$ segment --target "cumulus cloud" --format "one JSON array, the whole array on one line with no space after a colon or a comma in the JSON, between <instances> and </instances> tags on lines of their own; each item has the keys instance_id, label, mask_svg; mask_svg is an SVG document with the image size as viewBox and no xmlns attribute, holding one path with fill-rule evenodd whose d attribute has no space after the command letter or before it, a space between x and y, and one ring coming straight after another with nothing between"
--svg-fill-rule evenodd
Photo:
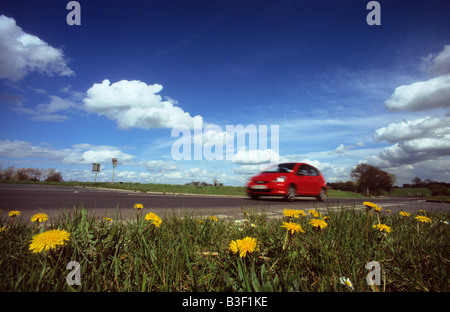
<instances>
[{"instance_id":1,"label":"cumulus cloud","mask_svg":"<svg viewBox=\"0 0 450 312\"><path fill-rule=\"evenodd\" d=\"M413 176L423 176L434 179L447 179L450 174L450 133L450 113L444 116L431 116L410 121L404 121L397 123L392 123L375 131L374 136L375 140L380 141L385 141L394 144L383 149L375 156L368 157L365 161L371 164L388 170L396 175L405 182L409 182L411 176L408 177L408 173Z\"/></svg>"},{"instance_id":2,"label":"cumulus cloud","mask_svg":"<svg viewBox=\"0 0 450 312\"><path fill-rule=\"evenodd\" d=\"M385 105L388 109L393 111L404 110L414 112L422 111L439 108L450 108L450 74L448 75L440 76L424 81L416 82L409 85L405 85L397 87L394 92L385 103Z\"/></svg>"},{"instance_id":3,"label":"cumulus cloud","mask_svg":"<svg viewBox=\"0 0 450 312\"><path fill-rule=\"evenodd\" d=\"M404 120L400 122L392 123L375 131L373 135L374 139L379 142L385 141L394 145L383 148L376 156L367 157L364 161L400 175L400 179L405 179L407 172L416 176L426 176L435 180L439 176L447 178L450 174L449 168L450 162L450 112L443 116L437 115L418 118L414 120ZM427 80L397 87L385 104L387 108L393 111L403 110L413 112L419 112L434 109L450 109L450 45L446 45L439 54L430 54L422 61L421 68L430 74L436 76ZM408 177L405 182L409 181L412 177Z\"/></svg>"},{"instance_id":4,"label":"cumulus cloud","mask_svg":"<svg viewBox=\"0 0 450 312\"><path fill-rule=\"evenodd\" d=\"M67 62L61 49L54 48L38 37L24 32L20 27L16 25L16 21L12 18L0 14L0 79L7 79L13 81L18 81L24 78L28 74L35 71L43 74L50 75L56 74L62 76L70 76L75 73L68 67Z\"/></svg>"},{"instance_id":5,"label":"cumulus cloud","mask_svg":"<svg viewBox=\"0 0 450 312\"><path fill-rule=\"evenodd\" d=\"M446 45L440 53L436 54L430 54L422 61L421 68L428 72L435 77L425 81L420 81L407 85L403 85L396 88L391 96L385 103L386 108L393 111L404 110L414 112L422 111L439 108L450 108L450 45Z\"/></svg>"},{"instance_id":6,"label":"cumulus cloud","mask_svg":"<svg viewBox=\"0 0 450 312\"><path fill-rule=\"evenodd\" d=\"M392 123L385 127L375 130L374 137L376 141L386 141L390 143L401 142L411 140L415 140L424 138L443 139L445 135L450 134L450 114L448 114L443 117L436 115L410 121L404 120L399 123Z\"/></svg>"},{"instance_id":7,"label":"cumulus cloud","mask_svg":"<svg viewBox=\"0 0 450 312\"><path fill-rule=\"evenodd\" d=\"M83 100L86 111L96 113L116 122L120 129L139 128L143 129L156 128L171 128L176 126L185 125L191 128L193 127L194 118L189 113L185 112L179 107L174 105L177 102L172 99L164 101L158 93L164 88L158 84L148 85L143 82L135 80L132 81L124 80L111 84L109 80L105 80L101 83L95 83L87 92L87 97Z\"/></svg>"},{"instance_id":8,"label":"cumulus cloud","mask_svg":"<svg viewBox=\"0 0 450 312\"><path fill-rule=\"evenodd\" d=\"M425 160L438 159L449 155L450 147L450 134L448 134L439 139L431 138L426 138L411 140L394 144L394 145L387 147L380 152L378 156L369 158L374 164L385 168L408 164L412 165Z\"/></svg>"}]
</instances>

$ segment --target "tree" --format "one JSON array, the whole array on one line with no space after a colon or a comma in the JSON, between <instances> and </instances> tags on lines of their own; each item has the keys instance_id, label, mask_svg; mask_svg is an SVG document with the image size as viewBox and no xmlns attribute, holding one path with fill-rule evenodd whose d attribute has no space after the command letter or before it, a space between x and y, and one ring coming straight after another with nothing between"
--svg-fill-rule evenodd
<instances>
[{"instance_id":1,"label":"tree","mask_svg":"<svg viewBox=\"0 0 450 312\"><path fill-rule=\"evenodd\" d=\"M417 177L415 177L415 178L411 180L411 181L415 187L423 187L425 183L423 182L421 178Z\"/></svg>"},{"instance_id":2,"label":"tree","mask_svg":"<svg viewBox=\"0 0 450 312\"><path fill-rule=\"evenodd\" d=\"M0 171L0 179L3 180L12 180L14 178L15 172L15 167L13 166L11 166L5 169L1 170Z\"/></svg>"},{"instance_id":3,"label":"tree","mask_svg":"<svg viewBox=\"0 0 450 312\"><path fill-rule=\"evenodd\" d=\"M351 171L351 177L355 179L358 187L358 192L364 193L368 196L373 195L380 195L382 190L390 192L396 180L395 175L386 172L382 170L377 167L367 164L359 164L356 168Z\"/></svg>"},{"instance_id":4,"label":"tree","mask_svg":"<svg viewBox=\"0 0 450 312\"><path fill-rule=\"evenodd\" d=\"M55 172L57 171L53 168L49 169L48 169L46 173L46 177L45 182L62 182L63 180L63 178L61 172Z\"/></svg>"}]
</instances>

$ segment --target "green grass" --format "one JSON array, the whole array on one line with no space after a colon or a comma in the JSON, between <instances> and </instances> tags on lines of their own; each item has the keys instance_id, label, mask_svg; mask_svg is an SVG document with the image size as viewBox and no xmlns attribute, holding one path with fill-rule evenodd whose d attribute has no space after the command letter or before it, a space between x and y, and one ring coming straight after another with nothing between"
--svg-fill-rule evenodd
<instances>
[{"instance_id":1,"label":"green grass","mask_svg":"<svg viewBox=\"0 0 450 312\"><path fill-rule=\"evenodd\" d=\"M30 222L10 218L5 211L0 219L0 291L148 291L165 292L202 291L361 291L449 291L449 248L450 238L448 213L426 213L433 223L418 223L415 213L408 217L402 217L395 213L381 212L380 222L391 227L392 232L388 234L377 231L372 226L378 223L378 215L362 210L348 209L337 211L324 211L321 217L328 216L328 226L319 232L309 224L311 214L293 220L301 225L305 232L287 235L286 229L280 226L282 219L270 220L262 213L251 211L246 215L247 221L238 222L220 219L216 221L187 214L183 216L165 215L160 227L156 228L143 218L148 209L130 220L125 220L118 214L111 223L89 215L85 209L74 209L56 218L48 220L40 227ZM32 237L45 229L64 229L72 234L67 246L41 253L32 253L29 248ZM249 254L244 258L232 253L228 247L231 241L247 237L258 238L259 250ZM378 261L381 266L381 284L374 289L366 283L366 276L370 272L365 265L371 261ZM68 285L66 278L70 271L66 267L70 261L80 262L81 285ZM353 290L339 282L341 277L348 278L352 283Z\"/></svg>"},{"instance_id":2,"label":"green grass","mask_svg":"<svg viewBox=\"0 0 450 312\"><path fill-rule=\"evenodd\" d=\"M390 196L409 197L422 197L431 196L432 193L430 189L426 188L393 188L391 191Z\"/></svg>"},{"instance_id":3,"label":"green grass","mask_svg":"<svg viewBox=\"0 0 450 312\"><path fill-rule=\"evenodd\" d=\"M449 203L450 201L450 196L432 196L432 192L430 189L426 188L394 188L396 189L392 189L390 196L409 197L426 197L428 201L443 202Z\"/></svg>"}]
</instances>

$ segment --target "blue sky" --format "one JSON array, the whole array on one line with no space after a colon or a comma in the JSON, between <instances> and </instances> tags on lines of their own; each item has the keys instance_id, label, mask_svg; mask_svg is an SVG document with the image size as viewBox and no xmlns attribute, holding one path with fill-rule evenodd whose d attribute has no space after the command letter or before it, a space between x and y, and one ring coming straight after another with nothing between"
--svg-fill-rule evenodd
<instances>
[{"instance_id":1,"label":"blue sky","mask_svg":"<svg viewBox=\"0 0 450 312\"><path fill-rule=\"evenodd\" d=\"M450 4L446 0L424 1L380 1L381 25L369 26L366 21L368 1L113 1L78 1L81 7L81 25L69 26L66 21L68 1L5 1L0 3L0 162L2 166L53 168L62 171L65 180L93 181L92 162L102 163L99 180L110 181L112 172L111 157L119 158L115 181L174 183L218 180L228 185L244 185L248 177L267 165L274 152L270 146L251 161L239 160L239 150L235 151L236 158L231 160L174 160L170 150L177 138L171 137L172 127L185 124L191 127L194 116L201 116L204 125L214 124L225 130L226 125L279 125L279 150L275 152L281 161L305 161L317 166L328 181L350 180L350 170L360 163L369 163L396 175L399 184L408 183L416 176L450 182Z\"/></svg>"}]
</instances>

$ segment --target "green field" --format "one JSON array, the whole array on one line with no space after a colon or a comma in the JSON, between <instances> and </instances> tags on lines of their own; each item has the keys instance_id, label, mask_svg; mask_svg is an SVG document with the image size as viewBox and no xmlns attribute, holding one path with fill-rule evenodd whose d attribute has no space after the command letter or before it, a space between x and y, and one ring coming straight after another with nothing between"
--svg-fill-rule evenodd
<instances>
[{"instance_id":1,"label":"green field","mask_svg":"<svg viewBox=\"0 0 450 312\"><path fill-rule=\"evenodd\" d=\"M426 188L395 188L391 190L390 195L391 196L411 197L422 197L431 196L432 193L430 189Z\"/></svg>"},{"instance_id":2,"label":"green field","mask_svg":"<svg viewBox=\"0 0 450 312\"><path fill-rule=\"evenodd\" d=\"M242 291L363 292L379 291L383 292L450 291L449 252L450 234L448 213L428 213L419 211L405 217L384 210L379 214L363 210L345 209L319 214L307 211L297 218L288 218L281 214L279 219L268 222L264 213L253 211L246 212L244 220L232 221L212 217L179 216L171 215L163 216L159 227L143 217L151 211L145 208L128 221L118 215L109 221L91 216L83 209L74 210L54 219L35 224L10 217L5 210L0 219L0 291L154 291L158 292L211 291ZM45 239L54 243L49 251L31 252L31 243L51 230L66 231L70 235L67 241L57 241L54 237ZM371 286L366 282L369 272L380 279L379 285ZM281 225L288 221L294 222L298 231L290 232ZM73 261L80 264L78 277L68 263ZM256 242L255 246L237 242L247 237ZM428 217L431 223L418 222L417 216ZM379 264L379 270L374 273L375 268L367 265L373 261ZM313 226L313 222L326 222L323 228ZM378 224L389 227L382 231L373 227ZM248 251L242 256L242 250Z\"/></svg>"}]
</instances>

